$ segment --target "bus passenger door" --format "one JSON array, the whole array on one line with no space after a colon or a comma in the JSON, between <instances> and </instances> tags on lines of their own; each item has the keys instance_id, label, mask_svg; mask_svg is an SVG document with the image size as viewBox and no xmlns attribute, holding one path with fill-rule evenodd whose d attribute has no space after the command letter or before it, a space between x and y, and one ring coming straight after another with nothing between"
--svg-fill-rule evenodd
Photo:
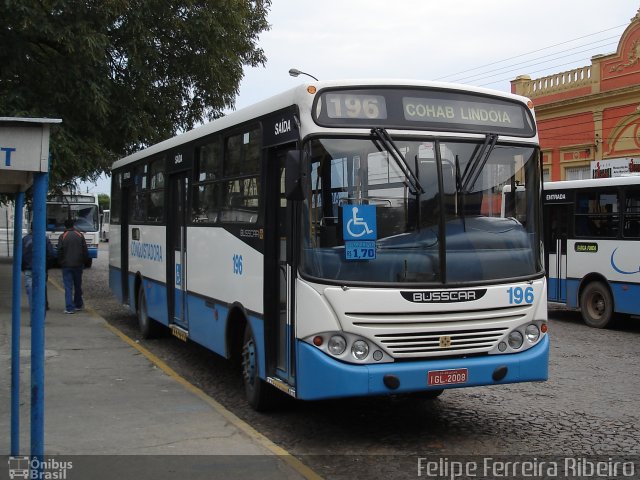
<instances>
[{"instance_id":1,"label":"bus passenger door","mask_svg":"<svg viewBox=\"0 0 640 480\"><path fill-rule=\"evenodd\" d=\"M267 162L268 166L265 217L265 272L264 291L265 333L267 380L271 383L293 395L295 391L295 324L293 299L295 282L294 267L294 223L293 204L284 197L284 169L287 151L295 149L295 144L273 148L268 151Z\"/></svg>"},{"instance_id":2,"label":"bus passenger door","mask_svg":"<svg viewBox=\"0 0 640 480\"><path fill-rule=\"evenodd\" d=\"M166 233L167 237L167 289L169 320L170 327L176 326L186 331L188 330L187 302L187 271L186 226L188 190L188 179L187 172L170 176L170 181L168 221Z\"/></svg>"},{"instance_id":3,"label":"bus passenger door","mask_svg":"<svg viewBox=\"0 0 640 480\"><path fill-rule=\"evenodd\" d=\"M546 255L545 264L548 280L548 300L558 302L565 303L567 299L567 240L569 231L570 213L570 205L564 204L549 204L544 206L545 238L545 247Z\"/></svg>"},{"instance_id":4,"label":"bus passenger door","mask_svg":"<svg viewBox=\"0 0 640 480\"><path fill-rule=\"evenodd\" d=\"M129 233L129 188L123 186L121 195L120 220L121 218L120 243L120 255L122 302L124 304L129 304L129 240L130 242Z\"/></svg>"}]
</instances>

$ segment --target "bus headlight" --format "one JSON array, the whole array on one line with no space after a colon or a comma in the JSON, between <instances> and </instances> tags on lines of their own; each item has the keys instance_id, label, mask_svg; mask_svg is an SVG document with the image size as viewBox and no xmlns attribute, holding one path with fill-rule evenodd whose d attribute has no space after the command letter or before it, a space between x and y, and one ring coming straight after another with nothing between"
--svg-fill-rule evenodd
<instances>
[{"instance_id":1,"label":"bus headlight","mask_svg":"<svg viewBox=\"0 0 640 480\"><path fill-rule=\"evenodd\" d=\"M508 337L508 342L509 346L513 349L519 349L523 344L524 339L522 334L519 331L515 330L510 333Z\"/></svg>"},{"instance_id":2,"label":"bus headlight","mask_svg":"<svg viewBox=\"0 0 640 480\"><path fill-rule=\"evenodd\" d=\"M329 340L328 345L328 349L330 353L337 356L342 354L346 348L346 340L342 336L338 335L333 335Z\"/></svg>"},{"instance_id":3,"label":"bus headlight","mask_svg":"<svg viewBox=\"0 0 640 480\"><path fill-rule=\"evenodd\" d=\"M525 333L526 337L529 342L534 343L539 339L540 335L540 331L536 324L530 324L525 328Z\"/></svg>"},{"instance_id":4,"label":"bus headlight","mask_svg":"<svg viewBox=\"0 0 640 480\"><path fill-rule=\"evenodd\" d=\"M371 340L352 333L341 331L329 331L327 332L318 332L301 339L301 340L337 360L348 363L355 364L390 363L395 361L393 357L384 351L385 350Z\"/></svg>"},{"instance_id":5,"label":"bus headlight","mask_svg":"<svg viewBox=\"0 0 640 480\"><path fill-rule=\"evenodd\" d=\"M358 340L353 343L351 351L353 356L358 360L364 360L367 356L369 352L369 346L364 340Z\"/></svg>"}]
</instances>

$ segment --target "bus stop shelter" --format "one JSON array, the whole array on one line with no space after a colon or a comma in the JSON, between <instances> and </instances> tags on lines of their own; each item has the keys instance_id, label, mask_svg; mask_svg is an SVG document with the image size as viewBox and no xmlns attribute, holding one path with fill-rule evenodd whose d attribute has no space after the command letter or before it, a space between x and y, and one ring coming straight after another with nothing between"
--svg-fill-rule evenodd
<instances>
[{"instance_id":1,"label":"bus stop shelter","mask_svg":"<svg viewBox=\"0 0 640 480\"><path fill-rule=\"evenodd\" d=\"M45 222L49 164L49 138L51 125L61 123L61 119L5 117L0 117L0 193L12 198L15 210L12 288L11 367L11 456L20 455L19 434L20 430L19 417L21 294L21 280L23 212L27 190L32 189L33 263L32 267L33 283L31 307L31 405L30 426L31 456L43 457L44 450L44 333L46 265Z\"/></svg>"}]
</instances>

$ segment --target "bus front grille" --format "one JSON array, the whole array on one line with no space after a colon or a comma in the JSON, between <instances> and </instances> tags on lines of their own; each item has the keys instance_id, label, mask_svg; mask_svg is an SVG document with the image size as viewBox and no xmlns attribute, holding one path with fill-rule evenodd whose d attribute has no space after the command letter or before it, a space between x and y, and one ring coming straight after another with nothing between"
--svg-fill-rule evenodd
<instances>
[{"instance_id":1,"label":"bus front grille","mask_svg":"<svg viewBox=\"0 0 640 480\"><path fill-rule=\"evenodd\" d=\"M531 305L482 310L398 313L360 313L351 312L345 313L344 319L353 333L360 334L375 341L392 356L399 359L479 354L492 351L512 328L525 322L532 312Z\"/></svg>"},{"instance_id":2,"label":"bus front grille","mask_svg":"<svg viewBox=\"0 0 640 480\"><path fill-rule=\"evenodd\" d=\"M397 334L383 334L375 335L376 340L395 357L441 355L450 355L456 353L474 353L491 350L502 336L507 332L508 328L488 328L461 330L448 330L417 332Z\"/></svg>"}]
</instances>

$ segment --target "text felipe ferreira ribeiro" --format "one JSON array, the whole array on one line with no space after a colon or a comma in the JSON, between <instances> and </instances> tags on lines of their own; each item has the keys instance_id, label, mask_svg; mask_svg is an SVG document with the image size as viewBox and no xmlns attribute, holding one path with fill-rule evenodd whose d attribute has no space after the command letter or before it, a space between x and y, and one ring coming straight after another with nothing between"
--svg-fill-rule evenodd
<instances>
[{"instance_id":1,"label":"text felipe ferreira ribeiro","mask_svg":"<svg viewBox=\"0 0 640 480\"><path fill-rule=\"evenodd\" d=\"M487 457L473 461L452 460L446 457L432 460L425 457L418 457L417 470L418 477L454 480L460 478L547 478L620 478L631 477L635 475L636 465L630 461L617 461L610 457L606 460L581 457L568 457L551 460L547 460L535 458L529 459L515 459L509 460Z\"/></svg>"}]
</instances>

